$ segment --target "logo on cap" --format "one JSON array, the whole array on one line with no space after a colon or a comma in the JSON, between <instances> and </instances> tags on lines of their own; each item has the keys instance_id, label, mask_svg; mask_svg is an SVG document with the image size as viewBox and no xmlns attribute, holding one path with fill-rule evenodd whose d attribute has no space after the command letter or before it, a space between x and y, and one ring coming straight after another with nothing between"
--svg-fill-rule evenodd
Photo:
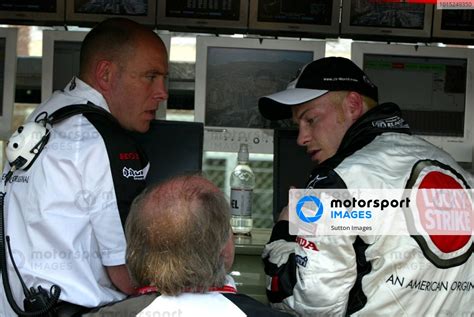
<instances>
[{"instance_id":1,"label":"logo on cap","mask_svg":"<svg viewBox=\"0 0 474 317\"><path fill-rule=\"evenodd\" d=\"M372 87L374 87L375 86L365 74L364 73L363 78L364 82L371 86Z\"/></svg>"}]
</instances>

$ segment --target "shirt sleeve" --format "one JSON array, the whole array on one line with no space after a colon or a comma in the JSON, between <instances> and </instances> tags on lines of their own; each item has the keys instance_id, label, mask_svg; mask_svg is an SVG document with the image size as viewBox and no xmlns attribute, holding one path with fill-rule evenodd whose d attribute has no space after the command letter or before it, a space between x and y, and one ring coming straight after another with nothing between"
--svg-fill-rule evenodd
<instances>
[{"instance_id":1,"label":"shirt sleeve","mask_svg":"<svg viewBox=\"0 0 474 317\"><path fill-rule=\"evenodd\" d=\"M267 294L270 302L275 308L295 312L300 316L331 315L344 315L346 311L350 292L356 280L357 274L356 256L354 248L355 236L293 236L289 234L289 221L279 221L273 229L269 243L264 248L263 257L265 272L267 276ZM322 171L317 174L316 181L312 178L307 185L311 188L345 188L344 181L333 171L326 172Z\"/></svg>"},{"instance_id":2,"label":"shirt sleeve","mask_svg":"<svg viewBox=\"0 0 474 317\"><path fill-rule=\"evenodd\" d=\"M83 190L91 194L90 201L91 208L89 212L92 229L92 233L96 241L103 266L112 266L125 264L125 260L126 242L118 208L116 194L107 151L103 139L96 131L86 143L84 147L82 159Z\"/></svg>"}]
</instances>

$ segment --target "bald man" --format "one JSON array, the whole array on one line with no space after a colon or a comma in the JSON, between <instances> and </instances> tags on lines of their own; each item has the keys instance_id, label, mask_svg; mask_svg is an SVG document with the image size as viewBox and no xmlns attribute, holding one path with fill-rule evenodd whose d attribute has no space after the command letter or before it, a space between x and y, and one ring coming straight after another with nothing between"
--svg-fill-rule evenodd
<instances>
[{"instance_id":1,"label":"bald man","mask_svg":"<svg viewBox=\"0 0 474 317\"><path fill-rule=\"evenodd\" d=\"M134 292L125 263L126 242L123 227L132 199L145 188L144 180L149 167L148 161L141 150L128 135L127 131L146 132L161 102L168 98L165 81L168 70L168 55L162 40L151 30L128 19L114 18L100 23L88 33L82 44L80 58L80 75L72 79L62 91L57 91L30 116L28 122L47 114L62 112L63 120L53 124L48 143L27 171L16 171L6 189L6 233L10 236L14 259L28 287L41 285L47 291L54 283L62 289L58 311L67 306L83 308L90 308L123 299L126 295ZM9 262L10 279L15 300L20 305L24 297L18 284L18 280ZM13 315L3 295L3 311L5 315ZM71 111L66 106L81 104L84 111Z\"/></svg>"}]
</instances>

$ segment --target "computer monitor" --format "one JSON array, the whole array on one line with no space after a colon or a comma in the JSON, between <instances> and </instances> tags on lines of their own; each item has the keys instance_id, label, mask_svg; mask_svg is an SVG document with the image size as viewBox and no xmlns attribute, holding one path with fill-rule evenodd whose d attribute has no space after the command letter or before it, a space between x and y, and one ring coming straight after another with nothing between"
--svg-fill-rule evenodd
<instances>
[{"instance_id":1,"label":"computer monitor","mask_svg":"<svg viewBox=\"0 0 474 317\"><path fill-rule=\"evenodd\" d=\"M273 218L276 223L282 208L288 205L289 193L290 187L293 186L298 189L304 188L309 178L311 171L316 167L316 163L312 162L304 147L297 145L298 130L292 129L276 129L274 140L275 144L274 148L273 181Z\"/></svg>"},{"instance_id":2,"label":"computer monitor","mask_svg":"<svg viewBox=\"0 0 474 317\"><path fill-rule=\"evenodd\" d=\"M365 39L370 40L379 39L385 41L399 40L408 41L425 41L431 37L431 32L433 5L407 1L399 1L401 2L389 1L355 0L342 0L341 37L347 37L355 39Z\"/></svg>"},{"instance_id":3,"label":"computer monitor","mask_svg":"<svg viewBox=\"0 0 474 317\"><path fill-rule=\"evenodd\" d=\"M275 122L264 119L260 114L258 108L258 98L284 89L287 85L296 75L298 69L312 60L324 57L325 47L325 41L281 40L265 39L210 37L201 36L197 38L196 49L195 104L195 121L203 122L205 126L205 138L204 149L211 151L238 152L240 143L248 143L250 153L273 153L273 128L282 127L288 127L293 124L291 120Z\"/></svg>"},{"instance_id":4,"label":"computer monitor","mask_svg":"<svg viewBox=\"0 0 474 317\"><path fill-rule=\"evenodd\" d=\"M150 162L150 168L146 180L147 184L153 184L181 174L198 172L202 171L203 142L203 124L195 122L167 121L162 120L155 120L151 122L149 131L143 134L135 133L133 135L137 141L143 148Z\"/></svg>"},{"instance_id":5,"label":"computer monitor","mask_svg":"<svg viewBox=\"0 0 474 317\"><path fill-rule=\"evenodd\" d=\"M65 19L65 0L2 0L0 3L0 20L3 23L18 24L43 25L64 25Z\"/></svg>"},{"instance_id":6,"label":"computer monitor","mask_svg":"<svg viewBox=\"0 0 474 317\"><path fill-rule=\"evenodd\" d=\"M432 39L433 41L437 41L445 43L464 44L474 44L474 10L447 10L434 10L433 22Z\"/></svg>"},{"instance_id":7,"label":"computer monitor","mask_svg":"<svg viewBox=\"0 0 474 317\"><path fill-rule=\"evenodd\" d=\"M125 17L140 23L151 27L155 27L156 13L156 0L141 0L127 1L105 0L66 0L66 23L71 25L86 26L92 26L108 18L117 17Z\"/></svg>"},{"instance_id":8,"label":"computer monitor","mask_svg":"<svg viewBox=\"0 0 474 317\"><path fill-rule=\"evenodd\" d=\"M15 88L17 57L17 28L0 28L0 139L7 140L11 134L14 104Z\"/></svg>"},{"instance_id":9,"label":"computer monitor","mask_svg":"<svg viewBox=\"0 0 474 317\"><path fill-rule=\"evenodd\" d=\"M239 33L246 32L248 25L248 0L218 1L198 1L176 0L158 0L157 17L157 25L159 29L168 29L174 31L209 32L214 34L229 33Z\"/></svg>"},{"instance_id":10,"label":"computer monitor","mask_svg":"<svg viewBox=\"0 0 474 317\"><path fill-rule=\"evenodd\" d=\"M434 144L444 149L449 153L459 162L472 162L473 148L473 133L471 128L474 117L474 86L473 82L474 56L472 50L467 48L429 47L413 45L380 44L352 42L352 60L357 64L362 67L369 77L379 88L379 102L396 102L401 108L404 116L411 128L413 133L419 135Z\"/></svg>"},{"instance_id":11,"label":"computer monitor","mask_svg":"<svg viewBox=\"0 0 474 317\"><path fill-rule=\"evenodd\" d=\"M61 31L43 30L42 75L41 101L47 100L54 91L63 89L73 76L78 75L79 71L79 66L80 50L81 44L87 33L84 31Z\"/></svg>"},{"instance_id":12,"label":"computer monitor","mask_svg":"<svg viewBox=\"0 0 474 317\"><path fill-rule=\"evenodd\" d=\"M340 0L301 0L297 1L283 0L250 0L249 19L249 33L266 34L280 36L284 35L288 36L309 37L339 37Z\"/></svg>"},{"instance_id":13,"label":"computer monitor","mask_svg":"<svg viewBox=\"0 0 474 317\"><path fill-rule=\"evenodd\" d=\"M83 40L88 32L82 31L59 31L45 30L43 33L43 42L41 100L44 101L50 97L53 91L63 89L71 79L74 76L78 75L80 63L80 48ZM166 118L166 101L161 103L157 113L157 118ZM169 53L171 36L166 34L159 34L165 45Z\"/></svg>"}]
</instances>

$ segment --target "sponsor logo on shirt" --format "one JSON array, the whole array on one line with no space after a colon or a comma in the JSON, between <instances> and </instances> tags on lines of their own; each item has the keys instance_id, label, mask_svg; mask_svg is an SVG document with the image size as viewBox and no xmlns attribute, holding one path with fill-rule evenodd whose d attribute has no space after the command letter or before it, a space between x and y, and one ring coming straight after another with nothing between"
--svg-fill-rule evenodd
<instances>
[{"instance_id":1,"label":"sponsor logo on shirt","mask_svg":"<svg viewBox=\"0 0 474 317\"><path fill-rule=\"evenodd\" d=\"M398 116L392 116L394 117L386 118L381 120L373 121L372 124L374 127L383 129L386 128L408 128L408 124L406 123L404 119Z\"/></svg>"},{"instance_id":2,"label":"sponsor logo on shirt","mask_svg":"<svg viewBox=\"0 0 474 317\"><path fill-rule=\"evenodd\" d=\"M438 267L447 268L454 267L466 262L472 255L472 238L474 230L474 225L472 191L463 176L450 167L439 162L430 160L424 160L417 163L412 170L415 171L407 184L408 188L416 189L414 197L415 205L414 212L409 213L405 212L405 217L411 221L411 226L416 228L418 234L412 236L418 243L423 251L423 256Z\"/></svg>"},{"instance_id":3,"label":"sponsor logo on shirt","mask_svg":"<svg viewBox=\"0 0 474 317\"><path fill-rule=\"evenodd\" d=\"M300 237L297 237L296 240L297 243L304 248L309 249L316 251L319 251L314 242L312 242Z\"/></svg>"},{"instance_id":4,"label":"sponsor logo on shirt","mask_svg":"<svg viewBox=\"0 0 474 317\"><path fill-rule=\"evenodd\" d=\"M138 153L136 152L127 152L125 153L119 153L119 159L123 161L124 160L140 160L140 157Z\"/></svg>"},{"instance_id":5,"label":"sponsor logo on shirt","mask_svg":"<svg viewBox=\"0 0 474 317\"><path fill-rule=\"evenodd\" d=\"M131 177L135 180L144 180L145 178L145 174L143 170L138 170L138 171L131 168L124 167L123 170L123 176L126 178L131 178Z\"/></svg>"},{"instance_id":6,"label":"sponsor logo on shirt","mask_svg":"<svg viewBox=\"0 0 474 317\"><path fill-rule=\"evenodd\" d=\"M296 263L300 266L306 267L308 261L308 257L307 256L303 257L299 255L296 255L295 258Z\"/></svg>"},{"instance_id":7,"label":"sponsor logo on shirt","mask_svg":"<svg viewBox=\"0 0 474 317\"><path fill-rule=\"evenodd\" d=\"M307 187L309 189L315 188L314 187L317 182L318 182L328 178L328 176L320 176L319 174L317 175L315 176L317 177L312 178L308 184ZM312 175L310 176L312 177Z\"/></svg>"},{"instance_id":8,"label":"sponsor logo on shirt","mask_svg":"<svg viewBox=\"0 0 474 317\"><path fill-rule=\"evenodd\" d=\"M21 176L13 175L9 180L10 183L16 182L17 183L28 183L29 181L29 176ZM7 174L2 174L2 181L5 181L6 175Z\"/></svg>"},{"instance_id":9,"label":"sponsor logo on shirt","mask_svg":"<svg viewBox=\"0 0 474 317\"><path fill-rule=\"evenodd\" d=\"M323 180L327 178L327 176L322 176L324 177L319 176L319 173L314 179L315 183L316 182Z\"/></svg>"}]
</instances>

